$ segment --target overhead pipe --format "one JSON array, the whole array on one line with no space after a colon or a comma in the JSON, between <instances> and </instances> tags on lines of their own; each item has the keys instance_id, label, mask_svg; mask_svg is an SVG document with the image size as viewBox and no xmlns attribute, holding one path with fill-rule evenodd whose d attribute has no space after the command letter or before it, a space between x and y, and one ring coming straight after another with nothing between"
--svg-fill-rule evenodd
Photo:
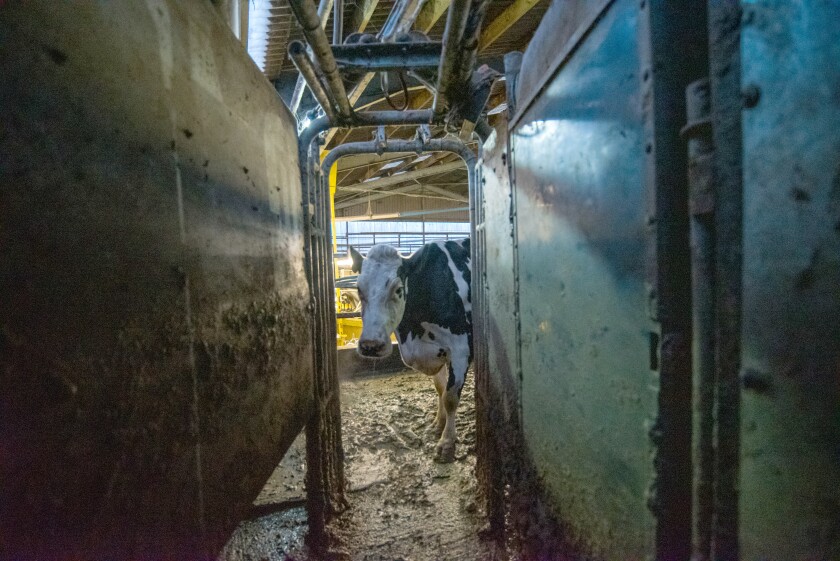
<instances>
[{"instance_id":1,"label":"overhead pipe","mask_svg":"<svg viewBox=\"0 0 840 561\"><path fill-rule=\"evenodd\" d=\"M348 125L358 127L388 125L413 125L426 124L430 122L439 122L434 117L431 110L384 111L353 113ZM306 155L312 142L318 135L332 127L333 123L325 115L312 121L309 126L300 133L299 140L299 148L302 155Z\"/></svg>"},{"instance_id":2,"label":"overhead pipe","mask_svg":"<svg viewBox=\"0 0 840 561\"><path fill-rule=\"evenodd\" d=\"M391 42L397 39L401 35L409 32L411 27L416 19L426 0L398 0L376 37L382 42Z\"/></svg>"},{"instance_id":3,"label":"overhead pipe","mask_svg":"<svg viewBox=\"0 0 840 561\"><path fill-rule=\"evenodd\" d=\"M298 76L289 106L292 113L296 114L300 105L306 84L302 76ZM333 0L320 0L318 8L318 13L322 28L325 27L331 9L333 4Z\"/></svg>"},{"instance_id":4,"label":"overhead pipe","mask_svg":"<svg viewBox=\"0 0 840 561\"><path fill-rule=\"evenodd\" d=\"M315 58L326 79L326 88L338 111L338 118L342 120L349 120L353 112L329 42L325 32L321 25L321 20L311 0L289 0L289 4L295 16L302 28L307 41L312 49Z\"/></svg>"},{"instance_id":5,"label":"overhead pipe","mask_svg":"<svg viewBox=\"0 0 840 561\"><path fill-rule=\"evenodd\" d=\"M344 2L344 0L334 0L333 27L333 45L341 45L343 37Z\"/></svg>"},{"instance_id":6,"label":"overhead pipe","mask_svg":"<svg viewBox=\"0 0 840 561\"><path fill-rule=\"evenodd\" d=\"M481 31L481 26L490 2L490 0L473 0L469 12L459 48L460 60L456 68L455 83L456 88L466 87L470 82L477 57Z\"/></svg>"},{"instance_id":7,"label":"overhead pipe","mask_svg":"<svg viewBox=\"0 0 840 561\"><path fill-rule=\"evenodd\" d=\"M335 112L330 98L323 86L322 82L314 65L307 53L305 45L300 41L295 40L290 43L288 48L290 58L316 99L323 109L326 117L331 122L336 122L336 117Z\"/></svg>"},{"instance_id":8,"label":"overhead pipe","mask_svg":"<svg viewBox=\"0 0 840 561\"><path fill-rule=\"evenodd\" d=\"M342 69L354 69L370 71L403 70L419 68L437 68L441 56L442 46L439 42L424 41L420 42L376 43L360 43L348 45L334 46L333 52L337 65Z\"/></svg>"},{"instance_id":9,"label":"overhead pipe","mask_svg":"<svg viewBox=\"0 0 840 561\"><path fill-rule=\"evenodd\" d=\"M457 70L461 56L460 47L466 26L471 0L452 0L448 11L445 30L443 36L443 51L438 70L438 82L432 108L434 115L439 118L447 111L450 101L450 90L453 88Z\"/></svg>"}]
</instances>

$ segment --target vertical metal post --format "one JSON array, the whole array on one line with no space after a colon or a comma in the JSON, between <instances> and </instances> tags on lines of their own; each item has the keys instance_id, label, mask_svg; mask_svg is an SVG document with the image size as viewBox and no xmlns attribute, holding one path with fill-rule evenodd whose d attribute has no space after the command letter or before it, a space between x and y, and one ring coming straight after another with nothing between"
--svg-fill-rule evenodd
<instances>
[{"instance_id":1,"label":"vertical metal post","mask_svg":"<svg viewBox=\"0 0 840 561\"><path fill-rule=\"evenodd\" d=\"M334 0L333 27L333 45L341 45L343 41L344 0Z\"/></svg>"},{"instance_id":2,"label":"vertical metal post","mask_svg":"<svg viewBox=\"0 0 840 561\"><path fill-rule=\"evenodd\" d=\"M652 370L658 370L659 393L656 418L649 433L654 449L654 479L651 484L649 507L656 520L656 560L661 561L677 561L689 558L692 544L692 454L691 283L688 201L687 156L680 132L685 122L685 89L688 83L708 73L705 55L705 7L692 0L648 0L640 3L639 36L641 86L645 121L645 176L650 250L648 267L652 318L658 325L658 337L653 337ZM674 58L672 51L675 44L682 44L688 55Z\"/></svg>"},{"instance_id":3,"label":"vertical metal post","mask_svg":"<svg viewBox=\"0 0 840 561\"><path fill-rule=\"evenodd\" d=\"M311 291L312 333L314 376L314 412L306 426L307 470L306 474L307 506L310 545L316 549L328 548L326 524L332 516L346 507L339 393L339 387L336 368L336 335L334 289L331 243L331 227L328 183L316 163L318 159L318 147L314 142L302 142L299 150L302 182L304 193L303 202L307 233L307 272Z\"/></svg>"},{"instance_id":4,"label":"vertical metal post","mask_svg":"<svg viewBox=\"0 0 840 561\"><path fill-rule=\"evenodd\" d=\"M739 530L740 414L740 384L739 375L741 362L743 182L742 177L741 83L740 36L741 8L739 0L723 2L708 0L709 70L714 151L715 210L714 219L715 243L715 363L717 386L717 401L715 526L713 540L713 558L720 561L736 561L740 558L738 534Z\"/></svg>"},{"instance_id":5,"label":"vertical metal post","mask_svg":"<svg viewBox=\"0 0 840 561\"><path fill-rule=\"evenodd\" d=\"M706 77L692 83L686 90L687 124L682 131L688 142L689 209L691 217L691 233L693 333L693 414L694 495L692 560L709 561L711 557L712 530L714 518L714 464L715 460L714 439L715 372L714 255L714 202L712 174L713 145L711 141L709 82Z\"/></svg>"}]
</instances>

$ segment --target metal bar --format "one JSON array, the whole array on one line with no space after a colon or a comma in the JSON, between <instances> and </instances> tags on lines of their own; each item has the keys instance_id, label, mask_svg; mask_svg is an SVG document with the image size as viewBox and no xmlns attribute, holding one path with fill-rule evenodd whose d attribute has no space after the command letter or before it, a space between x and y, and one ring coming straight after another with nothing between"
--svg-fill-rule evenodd
<instances>
[{"instance_id":1,"label":"metal bar","mask_svg":"<svg viewBox=\"0 0 840 561\"><path fill-rule=\"evenodd\" d=\"M373 43L333 46L333 54L340 69L348 68L368 70L400 70L430 67L436 67L440 59L442 48L442 44L438 42L417 42L413 43Z\"/></svg>"},{"instance_id":2,"label":"metal bar","mask_svg":"<svg viewBox=\"0 0 840 561\"><path fill-rule=\"evenodd\" d=\"M709 0L706 4L708 11L709 72L711 97L713 142L715 149L713 172L715 180L715 362L717 386L716 422L715 521L712 558L721 561L736 561L741 558L739 539L739 498L741 454L741 394L740 379L742 338L743 276L743 167L741 57L741 2L719 2Z\"/></svg>"},{"instance_id":3,"label":"metal bar","mask_svg":"<svg viewBox=\"0 0 840 561\"><path fill-rule=\"evenodd\" d=\"M289 106L292 113L296 114L298 110L306 84L302 76L298 76ZM322 29L326 24L333 0L320 0L318 8L318 12L321 22Z\"/></svg>"},{"instance_id":4,"label":"metal bar","mask_svg":"<svg viewBox=\"0 0 840 561\"><path fill-rule=\"evenodd\" d=\"M687 125L684 129L687 139L689 160L688 175L690 194L693 334L694 340L693 367L693 409L694 413L693 438L694 472L693 543L692 560L708 561L712 559L712 537L714 521L714 480L715 470L714 423L715 389L714 228L712 216L714 205L711 197L713 148L711 141L711 126L696 126L697 123L708 123L710 116L709 83L707 78L692 83L686 90Z\"/></svg>"},{"instance_id":5,"label":"metal bar","mask_svg":"<svg viewBox=\"0 0 840 561\"><path fill-rule=\"evenodd\" d=\"M381 29L377 36L381 41L386 42L394 40L399 35L408 32L423 6L425 0L398 0Z\"/></svg>"},{"instance_id":6,"label":"metal bar","mask_svg":"<svg viewBox=\"0 0 840 561\"><path fill-rule=\"evenodd\" d=\"M319 16L310 0L289 0L289 4L302 28L307 41L312 48L313 54L326 78L326 85L328 93L335 102L340 119L351 119L352 111L343 82L338 70L329 42L322 26Z\"/></svg>"},{"instance_id":7,"label":"metal bar","mask_svg":"<svg viewBox=\"0 0 840 561\"><path fill-rule=\"evenodd\" d=\"M437 116L442 116L448 108L450 89L452 87L460 57L460 45L466 27L470 4L470 0L454 0L451 4L447 16L446 26L443 37L443 51L439 65L437 89L433 103L433 113Z\"/></svg>"},{"instance_id":8,"label":"metal bar","mask_svg":"<svg viewBox=\"0 0 840 561\"><path fill-rule=\"evenodd\" d=\"M334 0L333 30L333 45L341 45L343 41L343 30L344 8L344 0Z\"/></svg>"},{"instance_id":9,"label":"metal bar","mask_svg":"<svg viewBox=\"0 0 840 561\"><path fill-rule=\"evenodd\" d=\"M461 97L465 96L468 89L477 57L480 33L483 20L491 0L473 0L469 10L467 20L458 49L459 53L459 63L456 67L455 82L452 92L457 98L461 93Z\"/></svg>"},{"instance_id":10,"label":"metal bar","mask_svg":"<svg viewBox=\"0 0 840 561\"><path fill-rule=\"evenodd\" d=\"M417 15L417 29L425 33L429 31L442 15L448 5L449 0L429 0L420 10ZM376 73L367 73L351 91L348 97L351 106L355 106L374 77ZM326 134L325 145L329 145L335 133L336 129L332 129ZM359 31L363 31L364 27L360 26ZM430 8L430 4L434 5Z\"/></svg>"},{"instance_id":11,"label":"metal bar","mask_svg":"<svg viewBox=\"0 0 840 561\"><path fill-rule=\"evenodd\" d=\"M465 207L459 207L443 209L436 209L380 214L336 217L336 222L364 221L369 220L383 220L427 215L434 214L469 211L469 206ZM398 237L398 244L401 245L401 233L397 233Z\"/></svg>"},{"instance_id":12,"label":"metal bar","mask_svg":"<svg viewBox=\"0 0 840 561\"><path fill-rule=\"evenodd\" d=\"M290 43L288 49L290 58L304 80L323 109L326 116L330 122L335 122L336 117L332 102L323 86L317 70L306 52L306 47L302 42L295 40Z\"/></svg>"}]
</instances>

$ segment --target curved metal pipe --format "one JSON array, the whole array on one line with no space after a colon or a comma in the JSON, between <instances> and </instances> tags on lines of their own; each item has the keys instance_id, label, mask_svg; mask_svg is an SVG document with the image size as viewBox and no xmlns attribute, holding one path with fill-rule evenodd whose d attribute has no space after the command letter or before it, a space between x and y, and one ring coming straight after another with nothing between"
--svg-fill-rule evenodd
<instances>
[{"instance_id":1,"label":"curved metal pipe","mask_svg":"<svg viewBox=\"0 0 840 561\"><path fill-rule=\"evenodd\" d=\"M330 98L323 86L317 70L307 54L305 45L300 41L295 40L289 43L288 50L290 59L298 70L315 97L323 109L326 117L331 122L336 122L336 115Z\"/></svg>"},{"instance_id":2,"label":"curved metal pipe","mask_svg":"<svg viewBox=\"0 0 840 561\"><path fill-rule=\"evenodd\" d=\"M325 32L321 25L321 20L311 0L289 0L289 4L302 28L307 41L311 47L316 60L326 79L326 88L338 111L338 116L342 119L350 119L352 115L352 109L329 42Z\"/></svg>"},{"instance_id":3,"label":"curved metal pipe","mask_svg":"<svg viewBox=\"0 0 840 561\"><path fill-rule=\"evenodd\" d=\"M444 151L457 154L464 162L467 168L468 180L469 208L471 220L474 214L475 207L476 167L477 158L461 140L455 139L434 139L424 142L420 138L407 141L403 140L389 141L384 147L375 141L360 142L343 144L335 148L325 157L320 170L327 176L331 168L339 158L350 154L394 152L415 152Z\"/></svg>"},{"instance_id":4,"label":"curved metal pipe","mask_svg":"<svg viewBox=\"0 0 840 561\"><path fill-rule=\"evenodd\" d=\"M475 166L476 157L462 141L451 139L434 139L424 142L418 138L411 140L390 140L384 145L375 141L358 142L343 144L330 151L323 161L321 168L324 173L329 173L332 166L337 160L346 155L368 153L414 152L416 153L442 151L455 153L460 156L468 168Z\"/></svg>"}]
</instances>

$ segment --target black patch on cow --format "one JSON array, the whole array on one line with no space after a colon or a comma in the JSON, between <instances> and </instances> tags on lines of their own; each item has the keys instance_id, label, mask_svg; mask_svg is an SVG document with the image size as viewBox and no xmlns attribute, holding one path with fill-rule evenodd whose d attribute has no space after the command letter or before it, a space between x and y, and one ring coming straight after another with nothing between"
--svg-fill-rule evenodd
<instances>
[{"instance_id":1,"label":"black patch on cow","mask_svg":"<svg viewBox=\"0 0 840 561\"><path fill-rule=\"evenodd\" d=\"M435 341L435 336L433 332L428 332L428 336L429 340Z\"/></svg>"},{"instance_id":2,"label":"black patch on cow","mask_svg":"<svg viewBox=\"0 0 840 561\"><path fill-rule=\"evenodd\" d=\"M449 267L447 254L435 242L424 246L409 258L404 261L401 269L405 275L405 281L407 286L405 311L402 320L397 329L401 341L407 340L409 332L416 338L421 338L426 331L422 326L423 322L433 323L448 329L454 334L468 334L470 343L470 351L472 355L472 334L471 323L462 303L453 274ZM460 249L461 266L469 268L462 259L464 249L458 242L447 242Z\"/></svg>"}]
</instances>

